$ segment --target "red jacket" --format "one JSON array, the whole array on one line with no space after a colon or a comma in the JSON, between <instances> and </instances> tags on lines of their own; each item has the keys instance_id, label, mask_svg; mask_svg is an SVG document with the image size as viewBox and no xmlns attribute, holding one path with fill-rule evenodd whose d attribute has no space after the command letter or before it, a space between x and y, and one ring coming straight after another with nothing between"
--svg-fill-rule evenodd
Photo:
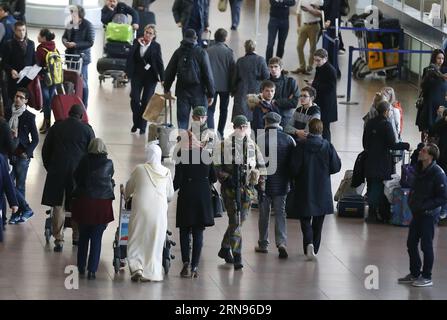
<instances>
[{"instance_id":1,"label":"red jacket","mask_svg":"<svg viewBox=\"0 0 447 320\"><path fill-rule=\"evenodd\" d=\"M56 47L54 41L49 41L39 44L36 50L36 64L42 67L46 67L46 62L45 60L47 52L47 51L43 50L46 49L50 51L54 51Z\"/></svg>"}]
</instances>

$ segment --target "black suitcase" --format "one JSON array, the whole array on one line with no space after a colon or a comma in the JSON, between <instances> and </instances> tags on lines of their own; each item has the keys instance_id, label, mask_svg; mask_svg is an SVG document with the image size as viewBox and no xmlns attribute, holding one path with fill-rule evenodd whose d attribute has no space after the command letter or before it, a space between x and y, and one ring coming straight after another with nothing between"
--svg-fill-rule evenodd
<instances>
[{"instance_id":1,"label":"black suitcase","mask_svg":"<svg viewBox=\"0 0 447 320\"><path fill-rule=\"evenodd\" d=\"M154 12L150 11L138 11L139 19L139 28L137 31L137 38L142 37L144 33L144 28L149 24L157 25L156 24L156 20Z\"/></svg>"},{"instance_id":2,"label":"black suitcase","mask_svg":"<svg viewBox=\"0 0 447 320\"><path fill-rule=\"evenodd\" d=\"M337 204L337 208L338 216L343 217L364 218L365 206L365 200L363 196L359 195L352 195L341 198Z\"/></svg>"},{"instance_id":3,"label":"black suitcase","mask_svg":"<svg viewBox=\"0 0 447 320\"><path fill-rule=\"evenodd\" d=\"M107 58L126 59L127 59L128 56L131 49L132 45L126 42L107 42L104 47L104 52Z\"/></svg>"},{"instance_id":4,"label":"black suitcase","mask_svg":"<svg viewBox=\"0 0 447 320\"><path fill-rule=\"evenodd\" d=\"M109 70L118 71L126 71L126 59L103 58L99 58L97 62L97 71L101 74L102 74L106 71L111 71Z\"/></svg>"}]
</instances>

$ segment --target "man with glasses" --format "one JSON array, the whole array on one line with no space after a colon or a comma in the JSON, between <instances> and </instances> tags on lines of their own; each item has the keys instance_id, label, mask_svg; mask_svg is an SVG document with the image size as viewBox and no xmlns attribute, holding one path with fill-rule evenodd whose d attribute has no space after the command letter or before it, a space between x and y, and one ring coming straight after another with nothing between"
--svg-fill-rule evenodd
<instances>
[{"instance_id":1,"label":"man with glasses","mask_svg":"<svg viewBox=\"0 0 447 320\"><path fill-rule=\"evenodd\" d=\"M432 278L432 270L434 261L433 240L435 232L435 225L438 223L441 207L447 203L447 194L445 173L442 169L436 162L439 157L439 150L436 145L430 143L423 147L418 156L418 164L416 177L410 192L408 203L413 215L409 228L407 243L408 252L410 260L410 274L397 280L402 284L411 284L416 287L427 287L433 285ZM419 253L419 242L421 242L421 247L424 257L423 265Z\"/></svg>"},{"instance_id":2,"label":"man with glasses","mask_svg":"<svg viewBox=\"0 0 447 320\"><path fill-rule=\"evenodd\" d=\"M298 140L306 139L309 131L309 122L313 119L320 119L321 115L319 107L313 102L316 96L316 92L314 88L309 86L306 86L301 90L300 99L299 101L300 105L295 111L292 118L286 126L284 131L288 133Z\"/></svg>"},{"instance_id":3,"label":"man with glasses","mask_svg":"<svg viewBox=\"0 0 447 320\"><path fill-rule=\"evenodd\" d=\"M14 151L10 157L10 163L12 167L11 176L12 181L16 184L16 195L19 205L19 211L11 216L9 223L16 224L24 222L33 216L33 212L25 199L25 187L27 174L31 158L33 157L33 152L38 144L39 137L35 121L35 115L26 109L29 95L27 88L19 88L14 97L14 102L11 109L7 109L5 113L5 117L9 124L16 146Z\"/></svg>"},{"instance_id":4,"label":"man with glasses","mask_svg":"<svg viewBox=\"0 0 447 320\"><path fill-rule=\"evenodd\" d=\"M268 62L269 66L270 76L269 80L273 82L276 88L274 98L274 102L275 106L279 109L279 113L281 116L281 126L284 127L288 123L292 116L294 111L297 106L299 98L299 89L296 80L292 78L285 75L283 71L283 63L280 57L273 57Z\"/></svg>"}]
</instances>

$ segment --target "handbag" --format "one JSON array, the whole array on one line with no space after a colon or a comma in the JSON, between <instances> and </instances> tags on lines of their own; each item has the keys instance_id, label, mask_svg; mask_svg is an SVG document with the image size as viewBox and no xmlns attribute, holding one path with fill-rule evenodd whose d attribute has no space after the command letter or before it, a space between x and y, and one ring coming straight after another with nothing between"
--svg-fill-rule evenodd
<instances>
[{"instance_id":1,"label":"handbag","mask_svg":"<svg viewBox=\"0 0 447 320\"><path fill-rule=\"evenodd\" d=\"M423 96L422 91L421 91L418 97L418 98L415 103L415 106L417 110L422 110L422 109L424 105L424 100Z\"/></svg>"},{"instance_id":2,"label":"handbag","mask_svg":"<svg viewBox=\"0 0 447 320\"><path fill-rule=\"evenodd\" d=\"M223 216L223 214L226 210L224 204L223 198L222 197L214 186L213 184L211 187L211 195L212 207L214 215L214 218L218 218Z\"/></svg>"},{"instance_id":3,"label":"handbag","mask_svg":"<svg viewBox=\"0 0 447 320\"><path fill-rule=\"evenodd\" d=\"M228 4L228 0L219 0L218 3L218 10L221 12L225 12L227 9Z\"/></svg>"}]
</instances>

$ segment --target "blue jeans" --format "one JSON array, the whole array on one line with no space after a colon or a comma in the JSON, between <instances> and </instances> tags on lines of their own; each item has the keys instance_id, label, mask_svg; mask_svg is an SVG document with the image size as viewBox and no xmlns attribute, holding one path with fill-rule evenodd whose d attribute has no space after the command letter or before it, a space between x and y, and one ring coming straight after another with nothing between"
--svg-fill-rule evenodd
<instances>
[{"instance_id":1,"label":"blue jeans","mask_svg":"<svg viewBox=\"0 0 447 320\"><path fill-rule=\"evenodd\" d=\"M409 231L407 241L407 246L410 262L410 271L413 276L418 277L422 273L422 276L427 279L431 279L434 260L433 241L435 230L436 218L430 215L419 215L413 217L409 227ZM424 257L423 267L421 271L422 262L419 253L419 242L421 242L421 247Z\"/></svg>"},{"instance_id":2,"label":"blue jeans","mask_svg":"<svg viewBox=\"0 0 447 320\"><path fill-rule=\"evenodd\" d=\"M268 238L268 234L270 218L270 209L272 202L275 214L275 241L277 247L281 245L287 246L286 214L285 210L286 202L286 195L283 196L272 196L274 197L266 196L259 204L259 218L258 222L259 234L259 239L258 243L260 247L267 247L269 243Z\"/></svg>"},{"instance_id":3,"label":"blue jeans","mask_svg":"<svg viewBox=\"0 0 447 320\"><path fill-rule=\"evenodd\" d=\"M242 0L230 0L229 3L230 3L231 11L231 18L232 22L231 26L236 28L239 26L240 18L240 14L241 10Z\"/></svg>"},{"instance_id":4,"label":"blue jeans","mask_svg":"<svg viewBox=\"0 0 447 320\"><path fill-rule=\"evenodd\" d=\"M137 77L131 79L131 90L130 94L131 102L130 101L133 118L133 126L141 130L141 132L145 132L147 123L142 117L149 100L154 93L157 83L150 79Z\"/></svg>"},{"instance_id":5,"label":"blue jeans","mask_svg":"<svg viewBox=\"0 0 447 320\"><path fill-rule=\"evenodd\" d=\"M16 156L12 156L11 159L10 164L12 165L11 178L13 182L15 181L16 188L25 196L25 186L28 168L29 168L30 159L28 158L24 159Z\"/></svg>"},{"instance_id":6,"label":"blue jeans","mask_svg":"<svg viewBox=\"0 0 447 320\"><path fill-rule=\"evenodd\" d=\"M204 96L193 97L177 96L177 114L178 128L186 130L189 128L189 124L190 112L194 107L199 106L205 106L207 109L208 105L207 98Z\"/></svg>"},{"instance_id":7,"label":"blue jeans","mask_svg":"<svg viewBox=\"0 0 447 320\"><path fill-rule=\"evenodd\" d=\"M89 94L88 83L88 64L83 64L82 66L81 73L83 81L83 103L86 109L87 109L88 105L88 98Z\"/></svg>"},{"instance_id":8,"label":"blue jeans","mask_svg":"<svg viewBox=\"0 0 447 320\"><path fill-rule=\"evenodd\" d=\"M284 49L286 40L288 35L289 27L289 19L279 19L271 16L268 25L268 41L266 53L266 62L268 63L270 58L273 56L273 50L275 41L278 34L278 43L276 56L282 58L284 54Z\"/></svg>"},{"instance_id":9,"label":"blue jeans","mask_svg":"<svg viewBox=\"0 0 447 320\"><path fill-rule=\"evenodd\" d=\"M192 268L197 267L199 262L202 248L203 244L203 235L204 227L194 227L186 228L180 227L180 242L182 258L182 263L190 262L190 235L192 234L193 241L191 266Z\"/></svg>"},{"instance_id":10,"label":"blue jeans","mask_svg":"<svg viewBox=\"0 0 447 320\"><path fill-rule=\"evenodd\" d=\"M49 120L51 119L51 102L53 97L56 93L56 86L52 86L48 87L46 86L44 81L42 80L40 81L43 99L43 107L44 119Z\"/></svg>"},{"instance_id":11,"label":"blue jeans","mask_svg":"<svg viewBox=\"0 0 447 320\"><path fill-rule=\"evenodd\" d=\"M77 258L77 262L78 270L85 271L87 261L87 257L89 245L90 241L90 249L88 261L87 270L94 273L97 271L100 259L102 237L103 233L107 226L107 224L100 224L98 225L79 225L79 237Z\"/></svg>"},{"instance_id":12,"label":"blue jeans","mask_svg":"<svg viewBox=\"0 0 447 320\"><path fill-rule=\"evenodd\" d=\"M207 113L208 118L207 123L208 128L212 128L211 129L215 128L214 119L214 115L216 107L217 102L217 98L219 95L220 99L220 111L218 125L218 133L219 131L221 137L223 137L224 130L227 118L228 111L229 97L230 96L229 92L216 92L214 96L214 100L212 105L208 108Z\"/></svg>"}]
</instances>

